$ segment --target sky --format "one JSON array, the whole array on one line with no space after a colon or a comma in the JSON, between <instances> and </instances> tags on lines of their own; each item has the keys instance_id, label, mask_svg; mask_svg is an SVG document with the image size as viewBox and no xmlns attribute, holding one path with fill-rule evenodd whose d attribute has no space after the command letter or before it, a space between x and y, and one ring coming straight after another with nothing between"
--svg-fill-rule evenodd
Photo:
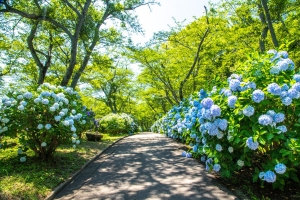
<instances>
[{"instance_id":1,"label":"sky","mask_svg":"<svg viewBox=\"0 0 300 200\"><path fill-rule=\"evenodd\" d=\"M209 10L209 6L208 2L216 3L220 0L158 0L161 4L160 6L156 5L150 7L146 6L141 7L136 10L136 13L141 24L145 32L145 36L139 35L133 37L132 39L134 43L143 43L147 41L152 37L153 33L164 30L166 31L169 30L169 26L174 26L175 24L173 18L180 22L184 22L186 25L194 21L194 17L198 18L205 15L205 11L204 6L206 6Z\"/></svg>"}]
</instances>

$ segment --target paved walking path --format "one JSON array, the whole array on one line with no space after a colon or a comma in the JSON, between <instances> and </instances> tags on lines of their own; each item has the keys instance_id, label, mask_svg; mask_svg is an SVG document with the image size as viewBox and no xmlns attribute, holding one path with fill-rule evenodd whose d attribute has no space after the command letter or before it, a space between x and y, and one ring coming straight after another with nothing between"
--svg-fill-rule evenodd
<instances>
[{"instance_id":1,"label":"paved walking path","mask_svg":"<svg viewBox=\"0 0 300 200\"><path fill-rule=\"evenodd\" d=\"M76 199L80 200L89 199L110 199L114 200L123 199L129 200L160 199L166 200L209 199L238 199L232 193L217 182L212 179L203 166L193 159L189 159L181 156L182 150L182 145L165 136L153 133L141 133L123 139L111 147L97 159L89 165L68 185L54 198L57 199L70 200Z\"/></svg>"}]
</instances>

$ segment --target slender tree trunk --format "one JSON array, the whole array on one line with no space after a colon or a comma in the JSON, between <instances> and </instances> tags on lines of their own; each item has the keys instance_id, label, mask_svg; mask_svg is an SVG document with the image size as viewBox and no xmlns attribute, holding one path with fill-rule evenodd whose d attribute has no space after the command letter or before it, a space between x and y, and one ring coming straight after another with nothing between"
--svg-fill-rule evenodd
<instances>
[{"instance_id":1,"label":"slender tree trunk","mask_svg":"<svg viewBox=\"0 0 300 200\"><path fill-rule=\"evenodd\" d=\"M264 11L261 4L259 3L258 2L259 15L262 25L263 28L262 29L261 36L259 40L260 51L263 52L265 52L266 51L265 46L265 40L267 36L268 28L268 27L265 17Z\"/></svg>"},{"instance_id":2,"label":"slender tree trunk","mask_svg":"<svg viewBox=\"0 0 300 200\"><path fill-rule=\"evenodd\" d=\"M262 5L265 12L266 17L268 24L268 28L269 28L272 40L273 43L275 47L279 47L279 44L277 39L276 36L272 23L272 21L268 7L268 0L261 0Z\"/></svg>"}]
</instances>

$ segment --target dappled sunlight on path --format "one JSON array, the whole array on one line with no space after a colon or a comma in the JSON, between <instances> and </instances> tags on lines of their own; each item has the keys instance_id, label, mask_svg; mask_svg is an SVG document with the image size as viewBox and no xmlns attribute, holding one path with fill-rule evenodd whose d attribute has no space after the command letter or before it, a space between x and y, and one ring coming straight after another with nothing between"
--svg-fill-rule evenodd
<instances>
[{"instance_id":1,"label":"dappled sunlight on path","mask_svg":"<svg viewBox=\"0 0 300 200\"><path fill-rule=\"evenodd\" d=\"M237 199L237 198L211 178L205 170L204 167L194 160L181 157L182 145L162 135L151 133L143 133L125 138L111 147L103 154L85 169L65 188L57 195L56 199L147 199Z\"/></svg>"}]
</instances>

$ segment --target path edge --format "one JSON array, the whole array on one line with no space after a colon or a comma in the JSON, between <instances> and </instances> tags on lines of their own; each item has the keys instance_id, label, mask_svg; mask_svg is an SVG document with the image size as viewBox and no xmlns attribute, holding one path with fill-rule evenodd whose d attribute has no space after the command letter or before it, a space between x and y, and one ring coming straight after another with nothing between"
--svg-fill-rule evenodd
<instances>
[{"instance_id":1,"label":"path edge","mask_svg":"<svg viewBox=\"0 0 300 200\"><path fill-rule=\"evenodd\" d=\"M128 135L118 139L104 149L100 152L97 154L83 165L79 170L74 173L64 182L58 185L50 194L45 197L45 200L53 200L56 195L63 189L72 181L78 176L80 172L81 172L90 164L103 154L105 153L105 151L123 139L128 137L132 135Z\"/></svg>"}]
</instances>

